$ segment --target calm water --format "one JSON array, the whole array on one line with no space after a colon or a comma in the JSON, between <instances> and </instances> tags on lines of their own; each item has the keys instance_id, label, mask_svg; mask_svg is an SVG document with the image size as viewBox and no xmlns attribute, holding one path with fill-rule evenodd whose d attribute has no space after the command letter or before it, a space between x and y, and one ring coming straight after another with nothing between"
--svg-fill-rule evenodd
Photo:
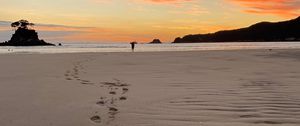
<instances>
[{"instance_id":1,"label":"calm water","mask_svg":"<svg viewBox=\"0 0 300 126\"><path fill-rule=\"evenodd\" d=\"M225 50L248 49L285 49L300 48L300 42L249 42L242 43L198 43L176 44L138 44L136 47L136 52L147 52L168 51L185 51L208 50ZM57 47L0 47L0 53L65 53L88 52L130 52L131 50L129 44L88 44L65 44L61 47L55 46Z\"/></svg>"}]
</instances>

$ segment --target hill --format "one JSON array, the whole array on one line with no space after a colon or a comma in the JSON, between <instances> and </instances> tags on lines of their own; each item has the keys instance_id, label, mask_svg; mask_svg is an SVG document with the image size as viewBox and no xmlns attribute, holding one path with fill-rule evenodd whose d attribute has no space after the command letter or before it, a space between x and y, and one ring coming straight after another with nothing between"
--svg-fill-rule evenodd
<instances>
[{"instance_id":1,"label":"hill","mask_svg":"<svg viewBox=\"0 0 300 126\"><path fill-rule=\"evenodd\" d=\"M258 23L246 28L242 28L233 30L228 30L220 31L213 33L205 34L187 35L181 38L179 37L175 39L173 43L191 43L212 42L264 42L285 41L300 41L300 17L298 17L298 18L286 21L271 23L273 22L262 22Z\"/></svg>"}]
</instances>

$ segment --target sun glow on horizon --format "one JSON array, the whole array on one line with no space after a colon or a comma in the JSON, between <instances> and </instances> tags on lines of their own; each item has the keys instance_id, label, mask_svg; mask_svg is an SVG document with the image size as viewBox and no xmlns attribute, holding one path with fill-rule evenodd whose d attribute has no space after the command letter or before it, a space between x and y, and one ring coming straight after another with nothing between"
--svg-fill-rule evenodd
<instances>
[{"instance_id":1,"label":"sun glow on horizon","mask_svg":"<svg viewBox=\"0 0 300 126\"><path fill-rule=\"evenodd\" d=\"M127 42L131 41L150 42L153 38L158 38L165 42L172 42L176 37L180 37L189 34L197 34L214 32L220 30L225 30L246 27L254 23L262 21L278 21L297 17L300 13L300 2L296 0L216 0L212 1L206 0L118 0L57 0L53 1L47 0L42 1L36 0L28 0L26 1L14 0L2 1L2 6L0 9L0 21L16 21L22 19L26 19L37 24L35 28L46 40L53 41L63 41L67 42L78 41L101 42ZM1 40L9 39L5 32L12 29L4 23L0 23L0 36Z\"/></svg>"}]
</instances>

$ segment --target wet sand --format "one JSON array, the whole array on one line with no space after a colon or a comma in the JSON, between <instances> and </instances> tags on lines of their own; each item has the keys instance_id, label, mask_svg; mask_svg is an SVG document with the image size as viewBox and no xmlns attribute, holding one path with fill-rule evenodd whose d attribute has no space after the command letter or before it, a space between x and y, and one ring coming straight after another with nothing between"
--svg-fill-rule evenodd
<instances>
[{"instance_id":1,"label":"wet sand","mask_svg":"<svg viewBox=\"0 0 300 126\"><path fill-rule=\"evenodd\" d=\"M186 52L158 52L136 53L89 53L67 54L6 54L0 55L0 86L0 126L7 126L271 126L275 125L286 126L300 126L300 50L244 50L242 51L208 51Z\"/></svg>"}]
</instances>

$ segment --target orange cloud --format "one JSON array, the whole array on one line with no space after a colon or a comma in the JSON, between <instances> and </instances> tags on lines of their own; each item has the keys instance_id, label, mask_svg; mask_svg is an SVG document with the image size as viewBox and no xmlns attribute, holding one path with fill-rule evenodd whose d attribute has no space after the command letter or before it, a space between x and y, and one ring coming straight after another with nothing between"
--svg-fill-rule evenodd
<instances>
[{"instance_id":1,"label":"orange cloud","mask_svg":"<svg viewBox=\"0 0 300 126\"><path fill-rule=\"evenodd\" d=\"M206 9L198 5L194 5L190 6L190 7L183 10L177 10L179 9L175 10L171 10L169 11L170 13L179 14L195 15L205 14L209 14L210 12Z\"/></svg>"},{"instance_id":2,"label":"orange cloud","mask_svg":"<svg viewBox=\"0 0 300 126\"><path fill-rule=\"evenodd\" d=\"M66 41L74 41L93 42L128 42L133 41L146 42L151 40L154 37L146 33L141 33L138 31L133 31L124 29L108 28L88 28L90 29L85 29L85 31L81 32L77 32L77 33L64 36L63 40Z\"/></svg>"},{"instance_id":3,"label":"orange cloud","mask_svg":"<svg viewBox=\"0 0 300 126\"><path fill-rule=\"evenodd\" d=\"M89 31L90 28L93 28L91 27L77 27L71 26L55 25L38 25L33 28L36 29L38 31L57 31L72 32L84 32Z\"/></svg>"},{"instance_id":4,"label":"orange cloud","mask_svg":"<svg viewBox=\"0 0 300 126\"><path fill-rule=\"evenodd\" d=\"M128 2L134 2L141 3L156 4L163 4L168 5L166 4L174 5L178 5L183 4L187 2L192 2L196 0L128 0ZM89 0L90 2L104 4L110 3L113 1L111 0Z\"/></svg>"},{"instance_id":5,"label":"orange cloud","mask_svg":"<svg viewBox=\"0 0 300 126\"><path fill-rule=\"evenodd\" d=\"M226 0L228 1L240 5L249 9L244 10L245 12L258 14L267 14L278 15L284 17L291 17L298 16L300 13L300 1L298 0Z\"/></svg>"},{"instance_id":6,"label":"orange cloud","mask_svg":"<svg viewBox=\"0 0 300 126\"><path fill-rule=\"evenodd\" d=\"M145 0L143 1L147 1L155 3L178 3L187 2L194 1L192 0Z\"/></svg>"},{"instance_id":7,"label":"orange cloud","mask_svg":"<svg viewBox=\"0 0 300 126\"><path fill-rule=\"evenodd\" d=\"M56 25L50 26L52 25L46 26L48 25L43 25L41 26L37 26L35 29L41 33L42 37L44 37L46 40L55 41L59 40L67 42L69 41L72 42L76 42L80 41L85 42L128 42L134 40L146 40L145 36L140 35L136 33L131 33L128 31L124 31L119 29L107 28L86 27L82 27L62 26Z\"/></svg>"},{"instance_id":8,"label":"orange cloud","mask_svg":"<svg viewBox=\"0 0 300 126\"><path fill-rule=\"evenodd\" d=\"M177 7L182 5L186 3L190 3L196 1L194 0L134 0L137 1L149 4L153 4L168 5L177 6Z\"/></svg>"}]
</instances>

